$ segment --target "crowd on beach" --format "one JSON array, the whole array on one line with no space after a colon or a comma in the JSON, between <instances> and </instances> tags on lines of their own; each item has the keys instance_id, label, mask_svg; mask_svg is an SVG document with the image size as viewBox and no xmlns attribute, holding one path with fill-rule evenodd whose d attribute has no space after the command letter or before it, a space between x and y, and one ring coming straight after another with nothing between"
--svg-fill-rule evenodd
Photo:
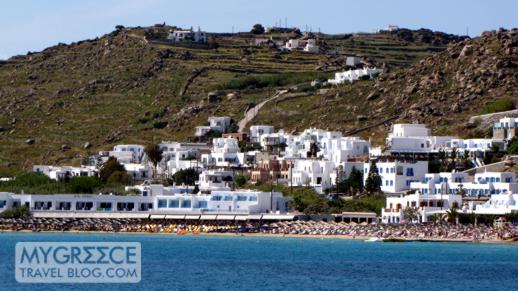
<instances>
[{"instance_id":1,"label":"crowd on beach","mask_svg":"<svg viewBox=\"0 0 518 291\"><path fill-rule=\"evenodd\" d=\"M509 225L498 228L486 225L458 224L450 224L446 223L438 224L429 223L425 224L384 224L374 223L370 224L364 223L359 224L353 223L314 221L290 221L266 223L262 222L208 221L167 220L141 219L51 218L38 218L12 219L0 218L0 231L72 231L85 232L89 231L106 232L151 233L175 233L180 235L189 234L212 233L254 233L284 235L299 235L340 236L354 238L370 238L389 239L393 238L409 240L449 240L488 241L511 240L518 241L518 228Z\"/></svg>"}]
</instances>

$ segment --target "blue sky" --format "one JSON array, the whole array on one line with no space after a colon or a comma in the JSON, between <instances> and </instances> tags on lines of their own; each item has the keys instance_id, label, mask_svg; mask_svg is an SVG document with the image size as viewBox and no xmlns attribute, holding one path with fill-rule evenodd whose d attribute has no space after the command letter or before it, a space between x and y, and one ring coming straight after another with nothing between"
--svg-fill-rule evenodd
<instances>
[{"instance_id":1,"label":"blue sky","mask_svg":"<svg viewBox=\"0 0 518 291\"><path fill-rule=\"evenodd\" d=\"M363 1L333 0L310 1L304 0L264 0L248 1L226 0L184 0L180 1L168 0L100 0L78 1L56 0L51 1L5 0L0 3L0 59L32 51L38 51L61 42L66 43L100 36L113 30L115 25L120 24L127 26L146 26L164 22L184 27L201 26L203 30L214 32L230 32L234 26L234 31L247 31L257 22L269 27L282 19L283 24L287 16L288 26L311 27L314 32L320 30L327 33L371 32L395 23L401 27L416 28L423 27L455 34L465 34L468 28L470 36L477 36L483 31L502 27L509 28L518 26L518 0L430 0L426 1L410 0Z\"/></svg>"}]
</instances>

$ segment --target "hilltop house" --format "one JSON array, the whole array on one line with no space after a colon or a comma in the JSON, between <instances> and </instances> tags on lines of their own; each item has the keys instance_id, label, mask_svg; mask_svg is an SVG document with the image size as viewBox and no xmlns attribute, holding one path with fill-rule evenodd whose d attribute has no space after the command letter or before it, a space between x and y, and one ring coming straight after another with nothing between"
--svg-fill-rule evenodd
<instances>
[{"instance_id":1,"label":"hilltop house","mask_svg":"<svg viewBox=\"0 0 518 291\"><path fill-rule=\"evenodd\" d=\"M206 43L207 41L207 36L206 32L200 30L199 26L197 31L194 31L192 28L188 30L174 30L170 32L168 36L168 40L169 40L176 43L185 42Z\"/></svg>"}]
</instances>

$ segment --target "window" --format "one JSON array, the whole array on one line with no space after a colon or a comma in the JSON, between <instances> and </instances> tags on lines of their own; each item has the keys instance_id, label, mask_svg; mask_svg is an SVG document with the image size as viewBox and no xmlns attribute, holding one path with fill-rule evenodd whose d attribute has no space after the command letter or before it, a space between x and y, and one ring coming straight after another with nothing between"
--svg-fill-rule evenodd
<instances>
[{"instance_id":1,"label":"window","mask_svg":"<svg viewBox=\"0 0 518 291\"><path fill-rule=\"evenodd\" d=\"M223 197L223 201L232 201L232 196L228 195Z\"/></svg>"},{"instance_id":2,"label":"window","mask_svg":"<svg viewBox=\"0 0 518 291\"><path fill-rule=\"evenodd\" d=\"M183 200L181 203L181 208L190 208L191 206L191 200Z\"/></svg>"},{"instance_id":3,"label":"window","mask_svg":"<svg viewBox=\"0 0 518 291\"><path fill-rule=\"evenodd\" d=\"M212 196L211 199L211 201L221 201L222 200L222 196Z\"/></svg>"},{"instance_id":4,"label":"window","mask_svg":"<svg viewBox=\"0 0 518 291\"><path fill-rule=\"evenodd\" d=\"M406 172L406 176L414 176L414 173L413 168L407 168Z\"/></svg>"},{"instance_id":5,"label":"window","mask_svg":"<svg viewBox=\"0 0 518 291\"><path fill-rule=\"evenodd\" d=\"M158 208L166 208L167 206L167 200L163 199L164 200L158 200Z\"/></svg>"},{"instance_id":6,"label":"window","mask_svg":"<svg viewBox=\"0 0 518 291\"><path fill-rule=\"evenodd\" d=\"M249 196L249 199L247 200L252 201L257 201L257 196Z\"/></svg>"},{"instance_id":7,"label":"window","mask_svg":"<svg viewBox=\"0 0 518 291\"><path fill-rule=\"evenodd\" d=\"M179 208L179 201L177 200L169 200L169 208Z\"/></svg>"},{"instance_id":8,"label":"window","mask_svg":"<svg viewBox=\"0 0 518 291\"><path fill-rule=\"evenodd\" d=\"M207 208L207 201L198 201L198 208Z\"/></svg>"},{"instance_id":9,"label":"window","mask_svg":"<svg viewBox=\"0 0 518 291\"><path fill-rule=\"evenodd\" d=\"M379 169L379 173L382 174L383 173L383 169L381 166Z\"/></svg>"}]
</instances>

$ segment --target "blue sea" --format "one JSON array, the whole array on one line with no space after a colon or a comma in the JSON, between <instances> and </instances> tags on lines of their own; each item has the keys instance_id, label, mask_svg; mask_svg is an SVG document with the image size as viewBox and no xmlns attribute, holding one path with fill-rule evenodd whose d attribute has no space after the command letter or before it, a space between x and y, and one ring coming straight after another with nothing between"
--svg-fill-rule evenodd
<instances>
[{"instance_id":1,"label":"blue sea","mask_svg":"<svg viewBox=\"0 0 518 291\"><path fill-rule=\"evenodd\" d=\"M412 242L396 243L367 242L337 239L220 236L112 234L92 234L0 233L0 290L215 290L378 290L518 290L518 245L493 244ZM17 283L14 274L14 256L15 244L22 241L27 242L55 241L78 242L94 241L113 242L140 242L142 247L142 281L136 284L37 284Z\"/></svg>"}]
</instances>

